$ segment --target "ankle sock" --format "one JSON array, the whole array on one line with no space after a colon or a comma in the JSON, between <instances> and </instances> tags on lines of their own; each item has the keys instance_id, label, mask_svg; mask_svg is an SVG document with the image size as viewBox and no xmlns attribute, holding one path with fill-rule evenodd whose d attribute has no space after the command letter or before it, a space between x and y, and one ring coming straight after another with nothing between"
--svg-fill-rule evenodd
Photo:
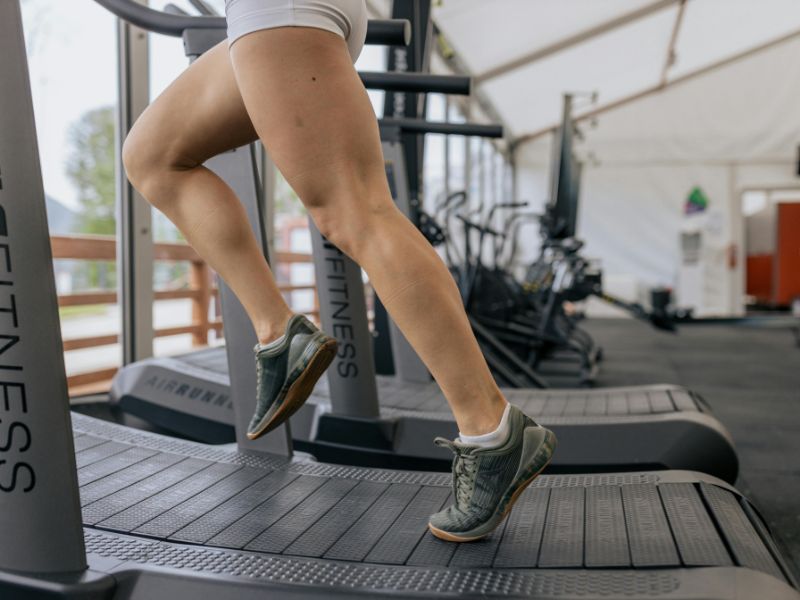
<instances>
[{"instance_id":1,"label":"ankle sock","mask_svg":"<svg viewBox=\"0 0 800 600\"><path fill-rule=\"evenodd\" d=\"M284 341L286 337L286 333L276 339L270 342L265 344L259 343L256 347L256 353L264 350L271 350L276 348L280 346Z\"/></svg>"},{"instance_id":2,"label":"ankle sock","mask_svg":"<svg viewBox=\"0 0 800 600\"><path fill-rule=\"evenodd\" d=\"M280 336L274 340L267 343L258 343L255 348L255 351L258 352L265 350L270 350L274 349L278 347L283 343L286 338L287 333L285 333ZM293 315L289 320L285 326L285 329L289 330L288 329L289 324L291 320L296 315Z\"/></svg>"},{"instance_id":3,"label":"ankle sock","mask_svg":"<svg viewBox=\"0 0 800 600\"><path fill-rule=\"evenodd\" d=\"M488 433L475 436L469 436L459 433L459 441L464 444L468 445L477 446L484 448L496 447L504 443L508 437L510 431L509 424L509 420L510 404L507 403L499 424L496 429Z\"/></svg>"}]
</instances>

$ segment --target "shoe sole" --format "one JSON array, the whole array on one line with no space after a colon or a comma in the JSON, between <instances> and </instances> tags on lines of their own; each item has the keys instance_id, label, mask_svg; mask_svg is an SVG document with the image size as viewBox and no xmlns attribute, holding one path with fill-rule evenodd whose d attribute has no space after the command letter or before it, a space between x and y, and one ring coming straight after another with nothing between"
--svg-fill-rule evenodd
<instances>
[{"instance_id":1,"label":"shoe sole","mask_svg":"<svg viewBox=\"0 0 800 600\"><path fill-rule=\"evenodd\" d=\"M311 394L318 380L330 365L336 354L337 344L336 340L332 339L321 345L311 358L306 367L289 388L282 404L269 420L263 423L254 431L246 433L249 440L255 440L281 425L295 413L305 402Z\"/></svg>"},{"instance_id":2,"label":"shoe sole","mask_svg":"<svg viewBox=\"0 0 800 600\"><path fill-rule=\"evenodd\" d=\"M484 538L488 536L501 525L522 493L549 465L555 452L555 442L553 445L553 451L545 464L528 479L523 481L517 489L513 493L506 508L495 526L490 530L480 535L474 536L461 536L441 530L429 523L428 528L434 536L445 541L461 543L476 541ZM549 431L546 439L551 437L555 441L555 436Z\"/></svg>"}]
</instances>

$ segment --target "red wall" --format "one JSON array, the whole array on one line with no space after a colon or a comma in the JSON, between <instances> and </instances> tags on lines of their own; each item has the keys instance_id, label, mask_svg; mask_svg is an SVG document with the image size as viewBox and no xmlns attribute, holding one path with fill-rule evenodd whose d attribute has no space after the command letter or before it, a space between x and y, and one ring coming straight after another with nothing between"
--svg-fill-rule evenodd
<instances>
[{"instance_id":1,"label":"red wall","mask_svg":"<svg viewBox=\"0 0 800 600\"><path fill-rule=\"evenodd\" d=\"M746 293L756 298L759 304L771 304L773 295L773 254L758 254L746 256Z\"/></svg>"},{"instance_id":2,"label":"red wall","mask_svg":"<svg viewBox=\"0 0 800 600\"><path fill-rule=\"evenodd\" d=\"M779 305L789 305L793 299L800 296L800 202L793 203L779 203L777 207L777 263L776 268L775 303Z\"/></svg>"}]
</instances>

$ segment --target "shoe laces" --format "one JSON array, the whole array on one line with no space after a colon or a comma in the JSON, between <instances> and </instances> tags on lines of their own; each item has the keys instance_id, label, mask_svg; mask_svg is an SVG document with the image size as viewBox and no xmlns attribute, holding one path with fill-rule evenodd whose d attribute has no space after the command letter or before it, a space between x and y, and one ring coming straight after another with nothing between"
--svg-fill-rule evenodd
<instances>
[{"instance_id":1,"label":"shoe laces","mask_svg":"<svg viewBox=\"0 0 800 600\"><path fill-rule=\"evenodd\" d=\"M469 505L474 487L477 470L477 456L472 452L475 448L461 446L446 438L437 437L433 442L438 446L449 448L454 453L453 478L453 490L456 502L456 506L464 510Z\"/></svg>"},{"instance_id":2,"label":"shoe laces","mask_svg":"<svg viewBox=\"0 0 800 600\"><path fill-rule=\"evenodd\" d=\"M263 362L260 357L256 357L256 370L257 392L257 397L260 397L263 379Z\"/></svg>"}]
</instances>

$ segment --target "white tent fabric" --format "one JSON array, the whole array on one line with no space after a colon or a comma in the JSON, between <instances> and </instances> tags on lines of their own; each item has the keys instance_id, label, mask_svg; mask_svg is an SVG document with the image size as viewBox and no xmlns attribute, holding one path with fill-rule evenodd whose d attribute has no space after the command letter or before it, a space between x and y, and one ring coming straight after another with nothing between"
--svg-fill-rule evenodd
<instances>
[{"instance_id":1,"label":"white tent fabric","mask_svg":"<svg viewBox=\"0 0 800 600\"><path fill-rule=\"evenodd\" d=\"M434 12L434 20L463 67L476 79L476 91L492 105L516 143L518 196L540 207L547 201L550 169L550 132L558 124L564 92L598 92L595 106L581 100L576 115L597 114L579 124L584 138L577 151L585 162L578 233L587 243L587 255L601 257L607 282L629 297L654 285L675 287L679 302L693 306L698 314L738 314L744 306L744 231L741 196L746 190L775 188L800 190L796 167L800 130L800 2L793 0L515 0L443 0ZM702 269L691 274L681 262L681 233L701 232L704 240ZM689 219L682 214L686 197L697 186L710 198L707 214ZM536 256L538 237L534 225L525 233L523 262Z\"/></svg>"},{"instance_id":2,"label":"white tent fabric","mask_svg":"<svg viewBox=\"0 0 800 600\"><path fill-rule=\"evenodd\" d=\"M558 123L561 95L566 92L596 91L601 107L635 95L640 92L675 80L770 41L800 31L800 3L795 0L579 0L443 0L434 11L435 22L466 68L476 79L479 90L492 102L515 138L534 133Z\"/></svg>"},{"instance_id":3,"label":"white tent fabric","mask_svg":"<svg viewBox=\"0 0 800 600\"><path fill-rule=\"evenodd\" d=\"M584 121L580 126L586 140L577 149L586 162L582 185L579 236L587 240L587 254L602 257L605 270L613 279L626 275L635 279L642 288L655 285L676 286L679 299L690 297L689 290L681 289L680 233L686 229L703 228L709 237L710 266L703 298L690 301L699 314L738 314L743 308L744 227L742 220L742 194L748 189L795 188L800 198L800 181L796 174L797 147L800 142L800 111L796 110L800 91L800 38L793 38L707 73L599 115L594 126ZM544 136L519 148L520 194L543 203L547 193L550 136ZM711 201L706 222L694 223L682 215L682 207L691 188L699 185ZM535 241L530 241L527 256L535 252Z\"/></svg>"}]
</instances>

